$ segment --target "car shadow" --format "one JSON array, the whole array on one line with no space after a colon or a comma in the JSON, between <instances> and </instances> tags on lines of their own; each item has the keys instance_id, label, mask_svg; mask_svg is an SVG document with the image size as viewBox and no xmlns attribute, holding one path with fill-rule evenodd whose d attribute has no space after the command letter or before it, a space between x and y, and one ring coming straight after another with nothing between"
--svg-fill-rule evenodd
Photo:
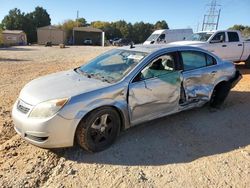
<instances>
[{"instance_id":1,"label":"car shadow","mask_svg":"<svg viewBox=\"0 0 250 188\"><path fill-rule=\"evenodd\" d=\"M23 59L19 59L5 58L1 58L0 56L0 62L20 62L25 61L29 61L31 60Z\"/></svg>"},{"instance_id":2,"label":"car shadow","mask_svg":"<svg viewBox=\"0 0 250 188\"><path fill-rule=\"evenodd\" d=\"M247 69L245 65L245 63L239 63L241 64L236 64L236 68L241 72L241 74L245 75L246 74L250 74L250 69Z\"/></svg>"},{"instance_id":3,"label":"car shadow","mask_svg":"<svg viewBox=\"0 0 250 188\"><path fill-rule=\"evenodd\" d=\"M6 47L0 48L0 51L33 51L37 49L31 48L27 48L29 47L24 48L19 46L9 46L11 47Z\"/></svg>"},{"instance_id":4,"label":"car shadow","mask_svg":"<svg viewBox=\"0 0 250 188\"><path fill-rule=\"evenodd\" d=\"M123 132L115 143L111 147L104 151L98 153L90 154L76 146L69 148L51 150L61 157L81 163L92 163L116 165L124 165L128 166L141 165L145 166L150 165L163 165L175 163L187 163L203 157L221 154L246 146L250 144L250 118L249 114L250 96L250 92L242 92L232 91L223 106L219 109L211 109L207 106L183 112L177 114L162 118L142 124Z\"/></svg>"}]
</instances>

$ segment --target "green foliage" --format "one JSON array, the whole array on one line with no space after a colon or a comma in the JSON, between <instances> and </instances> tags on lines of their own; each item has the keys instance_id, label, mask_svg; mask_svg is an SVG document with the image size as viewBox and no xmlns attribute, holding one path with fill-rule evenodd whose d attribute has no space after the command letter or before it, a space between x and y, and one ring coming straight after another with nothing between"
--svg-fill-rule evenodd
<instances>
[{"instance_id":1,"label":"green foliage","mask_svg":"<svg viewBox=\"0 0 250 188\"><path fill-rule=\"evenodd\" d=\"M167 22L164 20L160 21L157 21L154 26L155 31L156 30L163 29L169 29Z\"/></svg>"},{"instance_id":2,"label":"green foliage","mask_svg":"<svg viewBox=\"0 0 250 188\"><path fill-rule=\"evenodd\" d=\"M138 22L133 25L133 35L132 40L136 43L141 43L145 41L151 34L154 30L154 26L153 24L141 22Z\"/></svg>"},{"instance_id":3,"label":"green foliage","mask_svg":"<svg viewBox=\"0 0 250 188\"><path fill-rule=\"evenodd\" d=\"M105 32L106 39L123 38L127 38L131 39L136 43L141 43L145 41L151 34L154 30L161 29L168 29L168 23L164 20L158 21L154 24L141 22L137 22L133 24L127 22L123 20L120 20L115 22L110 22L96 21L91 23L90 26L101 29ZM37 28L45 26L50 25L51 20L49 15L46 10L41 7L36 7L34 11L26 14L20 11L22 10L16 8L9 11L9 15L5 16L0 27L1 28L12 30L23 30L27 35L28 42L32 43L37 41ZM72 36L72 31L74 27L83 27L89 25L84 18L80 18L76 20L67 20L57 26L66 31L69 40Z\"/></svg>"},{"instance_id":4,"label":"green foliage","mask_svg":"<svg viewBox=\"0 0 250 188\"><path fill-rule=\"evenodd\" d=\"M68 39L72 37L72 32L74 27L83 27L87 25L87 23L85 19L84 18L80 18L75 21L70 19L65 21L61 24L58 25L58 27L62 29L66 32Z\"/></svg>"},{"instance_id":5,"label":"green foliage","mask_svg":"<svg viewBox=\"0 0 250 188\"><path fill-rule=\"evenodd\" d=\"M250 37L250 26L239 25L235 25L231 27L228 29L233 30L239 30L241 32L242 36L246 38Z\"/></svg>"},{"instance_id":6,"label":"green foliage","mask_svg":"<svg viewBox=\"0 0 250 188\"><path fill-rule=\"evenodd\" d=\"M2 27L9 30L23 30L27 35L28 42L36 42L37 40L37 36L36 31L38 27L41 27L49 25L51 20L49 15L46 10L41 7L36 7L34 11L30 13L24 14L26 13L21 12L21 10L16 8L9 11L9 14L3 18L2 23Z\"/></svg>"},{"instance_id":7,"label":"green foliage","mask_svg":"<svg viewBox=\"0 0 250 188\"><path fill-rule=\"evenodd\" d=\"M91 23L90 25L95 28L98 28L104 31L107 39L122 38L127 38L131 39L136 43L141 43L145 41L151 34L154 30L161 29L168 29L168 25L165 20L156 22L156 24L145 23L143 22L138 22L134 24L128 23L123 20L119 20L121 21L113 22L108 22L96 21Z\"/></svg>"},{"instance_id":8,"label":"green foliage","mask_svg":"<svg viewBox=\"0 0 250 188\"><path fill-rule=\"evenodd\" d=\"M2 29L0 27L0 46L4 45L3 44L3 40Z\"/></svg>"},{"instance_id":9,"label":"green foliage","mask_svg":"<svg viewBox=\"0 0 250 188\"><path fill-rule=\"evenodd\" d=\"M83 27L87 25L87 21L83 18L78 18L76 21L78 27Z\"/></svg>"},{"instance_id":10,"label":"green foliage","mask_svg":"<svg viewBox=\"0 0 250 188\"><path fill-rule=\"evenodd\" d=\"M20 9L15 8L15 9L10 10L8 15L4 17L4 18L2 22L3 27L9 30L19 30L23 29L23 28L25 24L25 15L26 14L22 13Z\"/></svg>"}]
</instances>

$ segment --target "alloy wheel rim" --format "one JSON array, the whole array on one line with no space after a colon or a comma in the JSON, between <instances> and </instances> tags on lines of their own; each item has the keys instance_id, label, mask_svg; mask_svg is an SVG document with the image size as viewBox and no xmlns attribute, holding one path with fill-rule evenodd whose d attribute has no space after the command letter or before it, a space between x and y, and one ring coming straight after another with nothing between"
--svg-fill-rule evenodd
<instances>
[{"instance_id":1,"label":"alloy wheel rim","mask_svg":"<svg viewBox=\"0 0 250 188\"><path fill-rule=\"evenodd\" d=\"M112 117L108 114L103 114L96 118L94 122L92 124L90 128L90 136L92 140L95 144L100 144L105 143L109 141L113 132L113 122Z\"/></svg>"}]
</instances>

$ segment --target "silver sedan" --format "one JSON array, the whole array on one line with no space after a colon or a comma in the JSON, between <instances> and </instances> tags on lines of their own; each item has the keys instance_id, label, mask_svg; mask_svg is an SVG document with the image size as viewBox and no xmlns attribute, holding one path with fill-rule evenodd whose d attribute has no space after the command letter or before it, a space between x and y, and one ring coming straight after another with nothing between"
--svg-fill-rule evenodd
<instances>
[{"instance_id":1,"label":"silver sedan","mask_svg":"<svg viewBox=\"0 0 250 188\"><path fill-rule=\"evenodd\" d=\"M83 148L92 152L102 151L113 143L121 131L137 124L196 107L209 103L213 107L219 107L226 98L230 90L240 79L241 75L235 68L234 63L223 61L213 54L198 48L181 46L157 45L137 45L115 49L101 55L82 66L71 70L57 73L38 78L25 85L13 107L12 115L16 132L24 139L37 146L46 148L65 147L72 146L75 140Z\"/></svg>"}]
</instances>

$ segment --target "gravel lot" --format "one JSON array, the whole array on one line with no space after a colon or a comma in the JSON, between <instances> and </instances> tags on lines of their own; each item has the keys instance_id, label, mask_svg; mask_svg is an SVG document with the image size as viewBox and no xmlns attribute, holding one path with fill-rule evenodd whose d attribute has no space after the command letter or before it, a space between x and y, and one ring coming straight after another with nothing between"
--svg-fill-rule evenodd
<instances>
[{"instance_id":1,"label":"gravel lot","mask_svg":"<svg viewBox=\"0 0 250 188\"><path fill-rule=\"evenodd\" d=\"M71 47L63 49L56 47L28 46L26 47L14 47L0 50L0 145L0 186L5 187L182 187L249 187L250 183L250 69L244 69L243 65L237 66L243 74L243 78L240 82L231 92L224 105L218 110L211 110L206 106L201 108L183 112L140 125L122 133L115 144L105 151L94 154L89 154L77 147L61 149L45 150L31 145L21 139L14 131L11 116L11 109L22 87L31 80L40 76L55 72L73 68L82 64L91 58L111 48L109 47Z\"/></svg>"}]
</instances>

